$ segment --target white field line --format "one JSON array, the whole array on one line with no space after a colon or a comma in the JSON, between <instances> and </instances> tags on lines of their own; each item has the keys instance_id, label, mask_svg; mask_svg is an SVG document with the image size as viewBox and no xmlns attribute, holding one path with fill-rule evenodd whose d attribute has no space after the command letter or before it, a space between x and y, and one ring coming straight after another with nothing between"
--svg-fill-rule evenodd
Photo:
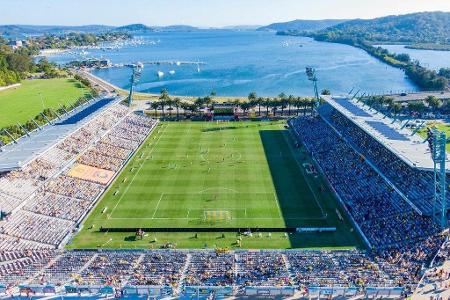
<instances>
[{"instance_id":1,"label":"white field line","mask_svg":"<svg viewBox=\"0 0 450 300\"><path fill-rule=\"evenodd\" d=\"M127 192L129 188L132 184L135 178L141 169L144 164L145 163L142 163L134 174L131 180L128 184L124 191L125 192L122 192L120 197L110 214L110 218L112 216L115 210L123 198L123 197ZM148 154L149 155L153 152L167 128L169 126L167 125L166 125L158 138L158 140L153 144L153 148L151 150Z\"/></svg>"},{"instance_id":2,"label":"white field line","mask_svg":"<svg viewBox=\"0 0 450 300\"><path fill-rule=\"evenodd\" d=\"M164 193L161 193L161 195L158 201L153 214L152 217L153 220L159 207L160 202L164 195Z\"/></svg>"},{"instance_id":3,"label":"white field line","mask_svg":"<svg viewBox=\"0 0 450 300\"><path fill-rule=\"evenodd\" d=\"M273 193L275 201L277 205L278 210L280 218L283 219L281 208L279 202L279 200L277 196L275 190Z\"/></svg>"},{"instance_id":4,"label":"white field line","mask_svg":"<svg viewBox=\"0 0 450 300\"><path fill-rule=\"evenodd\" d=\"M182 218L174 217L166 217L168 218L158 217L154 218L150 217L152 218L111 218L111 220L200 220L204 218L198 218L180 217ZM234 220L280 220L280 218L278 217L253 217L249 218L248 217L244 218L231 218ZM285 220L322 220L325 218L321 217L319 218L282 218Z\"/></svg>"}]
</instances>

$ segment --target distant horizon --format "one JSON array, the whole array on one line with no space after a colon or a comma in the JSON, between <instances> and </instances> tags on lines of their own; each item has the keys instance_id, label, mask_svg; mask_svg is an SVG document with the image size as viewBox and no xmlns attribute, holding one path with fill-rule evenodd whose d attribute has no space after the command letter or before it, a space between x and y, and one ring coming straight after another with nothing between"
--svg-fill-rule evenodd
<instances>
[{"instance_id":1,"label":"distant horizon","mask_svg":"<svg viewBox=\"0 0 450 300\"><path fill-rule=\"evenodd\" d=\"M114 25L103 23L97 23L75 24L74 25L68 24L44 24L10 23L0 23L0 26L24 26L47 27L80 27L95 26L116 27L120 27L132 25L144 25L148 27L163 27L180 26L184 26L193 27L201 29L225 29L228 27L261 27L276 23L284 23L294 21L312 21L335 20L354 20L358 19L363 20L367 20L386 17L393 16L405 15L419 13L434 13L439 12L446 13L450 13L450 11L444 11L437 10L433 11L420 11L402 14L392 14L380 16L372 18L352 18L348 19L344 18L334 18L312 19L294 19L283 21L275 21L270 23L264 24L234 24L219 26L199 26L190 24L186 24L176 23L163 25L157 24L148 24L140 22L135 22L123 24Z\"/></svg>"},{"instance_id":2,"label":"distant horizon","mask_svg":"<svg viewBox=\"0 0 450 300\"><path fill-rule=\"evenodd\" d=\"M3 25L64 26L83 26L94 25L121 26L131 24L144 24L148 26L160 26L183 25L204 28L221 28L231 26L260 26L297 20L352 19L369 19L391 15L401 15L410 13L439 11L450 12L450 0L412 0L396 3L389 0L379 0L375 2L367 0L317 0L313 3L306 0L197 0L193 3L182 0L130 0L125 4L120 0L97 0L93 1L85 0L42 0L38 2L31 0L2 0L0 4Z\"/></svg>"}]
</instances>

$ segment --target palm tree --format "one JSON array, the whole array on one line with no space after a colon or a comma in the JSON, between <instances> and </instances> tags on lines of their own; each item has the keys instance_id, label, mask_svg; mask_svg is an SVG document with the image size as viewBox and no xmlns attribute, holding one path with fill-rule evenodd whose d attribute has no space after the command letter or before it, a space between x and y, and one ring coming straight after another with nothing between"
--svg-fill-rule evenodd
<instances>
[{"instance_id":1,"label":"palm tree","mask_svg":"<svg viewBox=\"0 0 450 300\"><path fill-rule=\"evenodd\" d=\"M415 113L420 114L418 115L422 114L425 109L425 106L423 102L421 101L419 102L412 102L408 103L408 110L411 116L412 115Z\"/></svg>"},{"instance_id":2,"label":"palm tree","mask_svg":"<svg viewBox=\"0 0 450 300\"><path fill-rule=\"evenodd\" d=\"M166 100L170 99L167 89L163 88L162 90L161 88L159 99L162 100Z\"/></svg>"},{"instance_id":3,"label":"palm tree","mask_svg":"<svg viewBox=\"0 0 450 300\"><path fill-rule=\"evenodd\" d=\"M398 102L394 103L391 107L391 111L392 110L394 114L394 118L395 120L397 116L400 112L402 108L402 105L399 103Z\"/></svg>"},{"instance_id":4,"label":"palm tree","mask_svg":"<svg viewBox=\"0 0 450 300\"><path fill-rule=\"evenodd\" d=\"M288 110L288 114L290 117L291 113L291 105L293 105L295 101L295 97L293 95L289 95L288 100L287 98Z\"/></svg>"},{"instance_id":5,"label":"palm tree","mask_svg":"<svg viewBox=\"0 0 450 300\"><path fill-rule=\"evenodd\" d=\"M276 116L276 112L279 105L279 100L276 98L272 98L270 102L270 105L272 108L274 118Z\"/></svg>"},{"instance_id":6,"label":"palm tree","mask_svg":"<svg viewBox=\"0 0 450 300\"><path fill-rule=\"evenodd\" d=\"M179 110L181 103L181 99L177 97L174 99L173 100L173 104L176 108L176 113L178 119L179 117Z\"/></svg>"},{"instance_id":7,"label":"palm tree","mask_svg":"<svg viewBox=\"0 0 450 300\"><path fill-rule=\"evenodd\" d=\"M250 108L251 106L252 105L248 102L242 102L244 103L240 103L240 107L243 111L245 115L246 114Z\"/></svg>"},{"instance_id":8,"label":"palm tree","mask_svg":"<svg viewBox=\"0 0 450 300\"><path fill-rule=\"evenodd\" d=\"M258 97L256 101L256 103L258 106L258 116L261 116L261 106L262 106L264 102L264 98L260 97Z\"/></svg>"},{"instance_id":9,"label":"palm tree","mask_svg":"<svg viewBox=\"0 0 450 300\"><path fill-rule=\"evenodd\" d=\"M157 110L159 107L159 102L157 101L153 101L153 103L152 101L150 105L151 107L151 108L155 110L155 117L157 117Z\"/></svg>"},{"instance_id":10,"label":"palm tree","mask_svg":"<svg viewBox=\"0 0 450 300\"><path fill-rule=\"evenodd\" d=\"M311 98L310 97L309 102L310 109L311 115L317 102L317 99L313 98Z\"/></svg>"},{"instance_id":11,"label":"palm tree","mask_svg":"<svg viewBox=\"0 0 450 300\"><path fill-rule=\"evenodd\" d=\"M425 100L425 101L430 108L431 108L433 112L438 108L441 106L442 102L440 99L435 96L429 95Z\"/></svg>"},{"instance_id":12,"label":"palm tree","mask_svg":"<svg viewBox=\"0 0 450 300\"><path fill-rule=\"evenodd\" d=\"M296 108L296 114L298 117L299 113L299 109L303 104L303 99L300 97L296 97L294 101L294 104Z\"/></svg>"},{"instance_id":13,"label":"palm tree","mask_svg":"<svg viewBox=\"0 0 450 300\"><path fill-rule=\"evenodd\" d=\"M321 95L331 95L331 93L329 89L323 89L321 93Z\"/></svg>"},{"instance_id":14,"label":"palm tree","mask_svg":"<svg viewBox=\"0 0 450 300\"><path fill-rule=\"evenodd\" d=\"M304 115L306 115L307 110L308 106L309 108L311 104L310 103L312 102L310 98L304 98L303 101L304 99L303 103L304 107Z\"/></svg>"},{"instance_id":15,"label":"palm tree","mask_svg":"<svg viewBox=\"0 0 450 300\"><path fill-rule=\"evenodd\" d=\"M266 117L270 116L269 115L270 99L271 98L264 98L262 103L262 107L263 105L266 109Z\"/></svg>"},{"instance_id":16,"label":"palm tree","mask_svg":"<svg viewBox=\"0 0 450 300\"><path fill-rule=\"evenodd\" d=\"M167 105L169 106L168 111L169 109L169 114L170 116L173 109L172 107L174 103L172 99L169 98L166 102L166 106Z\"/></svg>"},{"instance_id":17,"label":"palm tree","mask_svg":"<svg viewBox=\"0 0 450 300\"><path fill-rule=\"evenodd\" d=\"M190 110L190 104L186 102L182 102L181 101L180 106L183 110L186 117L188 111Z\"/></svg>"},{"instance_id":18,"label":"palm tree","mask_svg":"<svg viewBox=\"0 0 450 300\"><path fill-rule=\"evenodd\" d=\"M212 107L213 101L212 97L209 95L204 97L202 103L203 101L203 105L206 107L207 111L211 111Z\"/></svg>"},{"instance_id":19,"label":"palm tree","mask_svg":"<svg viewBox=\"0 0 450 300\"><path fill-rule=\"evenodd\" d=\"M252 91L254 92L249 93L248 98L249 102L255 101L257 98L256 92Z\"/></svg>"}]
</instances>

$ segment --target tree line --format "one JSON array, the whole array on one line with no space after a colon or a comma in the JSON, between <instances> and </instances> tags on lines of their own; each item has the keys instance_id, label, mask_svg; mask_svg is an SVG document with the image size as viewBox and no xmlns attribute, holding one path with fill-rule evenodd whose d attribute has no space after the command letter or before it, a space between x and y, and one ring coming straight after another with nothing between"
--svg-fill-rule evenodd
<instances>
[{"instance_id":1,"label":"tree line","mask_svg":"<svg viewBox=\"0 0 450 300\"><path fill-rule=\"evenodd\" d=\"M96 46L102 43L106 42L110 42L131 39L132 35L126 32L109 32L96 34L90 33L79 33L74 32L63 35L47 35L28 38L27 42L30 48L37 53L39 50L46 49L68 49L73 47L90 46Z\"/></svg>"},{"instance_id":2,"label":"tree line","mask_svg":"<svg viewBox=\"0 0 450 300\"><path fill-rule=\"evenodd\" d=\"M366 41L361 39L347 36L342 36L333 32L328 32L323 34L313 35L317 40L322 41L340 43L346 44L363 49L369 54L382 61L383 62L395 67L402 69L405 73L416 85L425 90L443 90L447 88L449 83L449 78L441 75L441 73L426 68L421 65L419 61L415 60L412 60L408 54L394 54L383 48L373 46Z\"/></svg>"},{"instance_id":3,"label":"tree line","mask_svg":"<svg viewBox=\"0 0 450 300\"><path fill-rule=\"evenodd\" d=\"M433 95L429 95L422 101L410 101L403 104L401 102L395 101L393 97L387 96L376 96L364 97L361 99L364 103L370 107L382 112L387 115L395 117L402 114L403 115L417 117L421 116L425 113L435 113L446 114L450 113L450 101L444 101Z\"/></svg>"},{"instance_id":4,"label":"tree line","mask_svg":"<svg viewBox=\"0 0 450 300\"><path fill-rule=\"evenodd\" d=\"M282 93L275 97L263 97L257 96L256 92L251 92L248 96L246 101L240 99L236 99L228 103L240 109L244 114L248 114L250 110L254 110L256 115L260 117L272 115L284 116L299 115L301 111L305 113L312 110L318 102L315 98L299 97ZM215 95L214 92L207 96L197 98L193 101L182 99L179 97L170 97L167 90L163 88L157 101L151 101L150 106L156 116L160 110L162 116L173 115L180 116L180 111L194 115L199 114L204 107L209 112L213 111L215 106L221 102L214 99ZM323 93L329 93L326 89Z\"/></svg>"},{"instance_id":5,"label":"tree line","mask_svg":"<svg viewBox=\"0 0 450 300\"><path fill-rule=\"evenodd\" d=\"M43 58L37 62L34 61L32 57L34 50L27 46L14 49L7 45L7 40L0 38L0 86L5 86L17 83L35 73L41 74L43 78L53 78L65 75L59 71L56 64L48 62L47 58Z\"/></svg>"}]
</instances>

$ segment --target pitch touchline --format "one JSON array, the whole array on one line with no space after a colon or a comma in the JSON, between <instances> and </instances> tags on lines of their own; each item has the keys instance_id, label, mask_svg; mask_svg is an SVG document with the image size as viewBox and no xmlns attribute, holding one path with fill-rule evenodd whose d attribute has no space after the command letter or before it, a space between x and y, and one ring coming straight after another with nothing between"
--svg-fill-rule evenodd
<instances>
[{"instance_id":1,"label":"pitch touchline","mask_svg":"<svg viewBox=\"0 0 450 300\"><path fill-rule=\"evenodd\" d=\"M123 197L127 192L132 183L144 164L145 163L142 163L137 170L133 176L132 179L129 183L125 189L125 190L121 195L118 201L114 207L110 214L110 216L112 216L116 208L119 204L121 201ZM165 132L169 125L167 125L164 127L164 131L159 135L157 142L153 144L153 148L151 150L148 154L149 155L153 152L160 140L164 132ZM156 129L157 128L153 129L156 130ZM134 157L133 158L134 160Z\"/></svg>"},{"instance_id":2,"label":"pitch touchline","mask_svg":"<svg viewBox=\"0 0 450 300\"><path fill-rule=\"evenodd\" d=\"M232 218L232 220L325 220L326 218L327 217L313 218L284 218L264 217L257 217L255 218ZM204 218L191 218L187 217L177 218L166 218L158 217L154 218L152 217L150 218L110 218L110 220L201 220Z\"/></svg>"},{"instance_id":3,"label":"pitch touchline","mask_svg":"<svg viewBox=\"0 0 450 300\"><path fill-rule=\"evenodd\" d=\"M152 216L152 218L153 220L155 216L157 211L162 198L163 198L164 193L161 193L161 195L157 203L157 207L156 205L154 212Z\"/></svg>"},{"instance_id":4,"label":"pitch touchline","mask_svg":"<svg viewBox=\"0 0 450 300\"><path fill-rule=\"evenodd\" d=\"M282 214L281 209L279 202L279 200L274 190L273 194L275 199L276 205L277 203L278 210L280 217L281 218L282 218Z\"/></svg>"}]
</instances>

